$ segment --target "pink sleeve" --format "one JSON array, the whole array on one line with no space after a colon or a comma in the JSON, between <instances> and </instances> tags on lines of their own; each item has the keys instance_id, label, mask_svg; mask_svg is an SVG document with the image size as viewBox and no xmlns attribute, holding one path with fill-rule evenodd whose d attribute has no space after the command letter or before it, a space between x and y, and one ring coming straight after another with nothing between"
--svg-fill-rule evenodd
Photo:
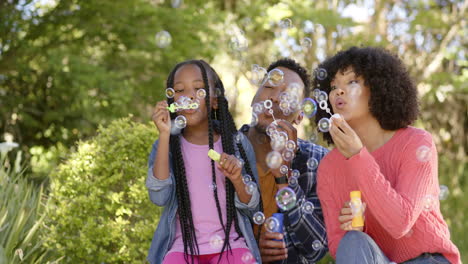
<instances>
[{"instance_id":1,"label":"pink sleeve","mask_svg":"<svg viewBox=\"0 0 468 264\"><path fill-rule=\"evenodd\" d=\"M390 183L382 173L379 166L372 155L364 148L357 154L345 161L346 171L356 180L361 191L363 199L367 204L367 210L370 210L384 229L388 231L390 235L396 239L400 238L410 231L415 222L422 212L427 203L425 198L429 196L431 200L431 206L435 206L438 201L437 158L437 151L429 133L419 133L419 134L405 138L397 144L401 144L400 150L393 153L385 153L386 157L385 162L391 163L383 165L394 167L390 170L398 175L388 175L395 179L395 186L392 187Z\"/></svg>"},{"instance_id":2,"label":"pink sleeve","mask_svg":"<svg viewBox=\"0 0 468 264\"><path fill-rule=\"evenodd\" d=\"M327 175L327 170L329 173L330 169L328 166L329 162L322 160L319 166L318 171L318 177L317 190L321 205L325 223L326 227L328 244L329 251L333 258L336 258L336 254L339 243L341 239L344 235L345 231L340 228L339 219L338 221L339 214L343 205L338 203L333 196L333 185L328 182L329 175Z\"/></svg>"}]
</instances>

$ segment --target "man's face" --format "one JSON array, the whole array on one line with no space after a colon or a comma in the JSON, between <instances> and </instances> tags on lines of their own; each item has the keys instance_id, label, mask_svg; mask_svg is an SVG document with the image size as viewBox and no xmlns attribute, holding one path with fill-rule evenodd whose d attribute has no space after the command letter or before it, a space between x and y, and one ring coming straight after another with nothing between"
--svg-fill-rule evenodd
<instances>
[{"instance_id":1,"label":"man's face","mask_svg":"<svg viewBox=\"0 0 468 264\"><path fill-rule=\"evenodd\" d=\"M284 73L283 82L276 86L273 85L267 80L263 82L253 99L252 104L253 107L257 103L263 104L264 101L271 100L273 104L272 108L275 119L282 119L294 124L299 124L302 119L301 109L301 105L304 95L304 83L297 73L285 67L278 67L272 70L278 69ZM274 121L272 116L264 109L261 113L257 114L258 118L258 123L254 128L263 133L264 133L268 125ZM286 104L284 98L288 96L293 98ZM289 114L286 110L288 105L291 110Z\"/></svg>"}]
</instances>

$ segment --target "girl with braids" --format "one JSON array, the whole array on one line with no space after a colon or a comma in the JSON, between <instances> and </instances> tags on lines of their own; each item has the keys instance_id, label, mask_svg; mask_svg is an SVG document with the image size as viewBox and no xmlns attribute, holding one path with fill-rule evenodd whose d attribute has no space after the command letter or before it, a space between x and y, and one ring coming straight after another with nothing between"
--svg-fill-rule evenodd
<instances>
[{"instance_id":1,"label":"girl with braids","mask_svg":"<svg viewBox=\"0 0 468 264\"><path fill-rule=\"evenodd\" d=\"M246 138L240 135L234 140L237 131L231 115L228 110L228 103L224 95L224 87L216 72L203 60L190 60L178 64L168 76L167 87L173 87L176 96L165 101L158 102L154 110L152 119L159 131L159 139L154 143L149 159L149 169L146 183L151 201L159 206L165 207L153 238L148 258L150 264L189 263L249 263L260 262L260 257L249 219L253 212L258 211L259 201L259 193L257 189L247 193L242 174L251 174L253 182L257 180L257 172L255 168L255 157L252 147ZM188 110L170 114L166 107L182 96L194 99L200 89L204 89L206 93L205 99L200 101L198 110ZM179 113L185 116L187 124L179 135L171 135L171 122ZM210 159L207 154L211 148L222 154L218 163ZM236 154L245 161L243 167Z\"/></svg>"}]
</instances>

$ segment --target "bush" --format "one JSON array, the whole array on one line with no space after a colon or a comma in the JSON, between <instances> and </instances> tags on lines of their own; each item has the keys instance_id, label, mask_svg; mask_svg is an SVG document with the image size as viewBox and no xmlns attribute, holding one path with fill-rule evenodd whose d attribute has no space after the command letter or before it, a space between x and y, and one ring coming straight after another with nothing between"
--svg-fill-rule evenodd
<instances>
[{"instance_id":1,"label":"bush","mask_svg":"<svg viewBox=\"0 0 468 264\"><path fill-rule=\"evenodd\" d=\"M51 175L51 202L49 208L49 218L47 222L50 227L46 245L54 251L57 256L64 256L65 263L144 263L152 236L159 219L161 211L150 202L145 185L145 181L147 170L147 159L153 142L157 136L154 126L139 124L133 122L126 118L112 122L107 128L100 127L97 136L90 140L78 143L77 151Z\"/></svg>"},{"instance_id":2,"label":"bush","mask_svg":"<svg viewBox=\"0 0 468 264\"><path fill-rule=\"evenodd\" d=\"M7 152L2 152L0 159L0 264L6 263L10 264L21 263L50 263L45 260L47 256L47 250L42 245L43 241L40 237L40 232L44 232L44 220L47 200L43 195L43 188L35 186L24 177L24 170L21 164L21 152L17 152L14 165L9 162Z\"/></svg>"}]
</instances>

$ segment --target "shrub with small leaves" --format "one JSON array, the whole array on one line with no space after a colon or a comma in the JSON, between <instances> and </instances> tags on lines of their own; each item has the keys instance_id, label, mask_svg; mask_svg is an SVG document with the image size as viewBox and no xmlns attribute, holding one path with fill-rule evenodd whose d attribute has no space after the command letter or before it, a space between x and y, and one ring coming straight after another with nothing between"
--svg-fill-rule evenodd
<instances>
[{"instance_id":1,"label":"shrub with small leaves","mask_svg":"<svg viewBox=\"0 0 468 264\"><path fill-rule=\"evenodd\" d=\"M145 181L147 170L147 159L153 142L157 136L155 126L135 123L126 118L113 122L107 127L100 127L97 136L87 141L79 142L77 151L51 175L51 202L49 208L49 218L46 224L51 228L46 238L48 246L67 263L144 263L153 233L159 220L161 209L152 204L148 197Z\"/></svg>"}]
</instances>

